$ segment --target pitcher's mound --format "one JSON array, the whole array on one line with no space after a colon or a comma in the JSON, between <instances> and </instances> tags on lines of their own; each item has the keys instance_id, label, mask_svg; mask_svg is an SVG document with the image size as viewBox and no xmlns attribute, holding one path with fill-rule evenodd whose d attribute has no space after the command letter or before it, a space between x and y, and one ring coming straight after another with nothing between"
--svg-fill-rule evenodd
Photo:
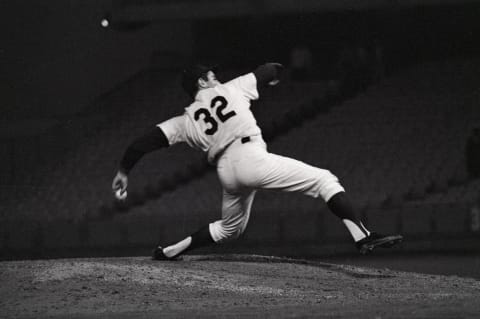
<instances>
[{"instance_id":1,"label":"pitcher's mound","mask_svg":"<svg viewBox=\"0 0 480 319\"><path fill-rule=\"evenodd\" d=\"M292 317L393 318L416 317L428 318L475 317L480 313L480 282L473 279L399 272L386 269L374 269L285 258L250 255L201 255L195 256L185 256L182 260L161 262L153 261L148 257L76 259L0 262L0 311L3 318L33 317L108 318L162 318L195 317L210 318L221 317L288 318Z\"/></svg>"}]
</instances>

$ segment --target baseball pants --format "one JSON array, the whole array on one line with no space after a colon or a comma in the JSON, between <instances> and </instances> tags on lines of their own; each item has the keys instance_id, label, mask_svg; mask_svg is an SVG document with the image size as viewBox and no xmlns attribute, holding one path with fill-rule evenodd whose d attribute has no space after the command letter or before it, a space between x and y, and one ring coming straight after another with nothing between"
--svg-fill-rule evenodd
<instances>
[{"instance_id":1,"label":"baseball pants","mask_svg":"<svg viewBox=\"0 0 480 319\"><path fill-rule=\"evenodd\" d=\"M344 190L337 178L330 171L309 165L297 160L274 154L268 152L265 143L260 135L250 137L250 141L246 142L239 138L232 143L223 153L217 161L217 172L223 188L222 219L209 224L210 233L215 242L219 243L240 236L246 228L249 219L250 213L256 190L261 189L277 190L289 192L299 192L315 198L320 197L327 202L332 196Z\"/></svg>"}]
</instances>

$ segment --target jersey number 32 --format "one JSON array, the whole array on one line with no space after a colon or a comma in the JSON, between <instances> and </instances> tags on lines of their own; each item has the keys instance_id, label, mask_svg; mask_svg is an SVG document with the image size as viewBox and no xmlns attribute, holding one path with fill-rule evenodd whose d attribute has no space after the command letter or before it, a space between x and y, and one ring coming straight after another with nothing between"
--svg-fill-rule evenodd
<instances>
[{"instance_id":1,"label":"jersey number 32","mask_svg":"<svg viewBox=\"0 0 480 319\"><path fill-rule=\"evenodd\" d=\"M225 97L221 96L217 96L211 100L210 106L211 110L205 108L201 108L194 112L194 118L197 122L201 118L209 126L204 132L208 135L212 135L216 133L218 129L218 120L223 123L237 114L233 110L226 113L225 112L228 102ZM216 115L216 119L212 114L213 111Z\"/></svg>"}]
</instances>

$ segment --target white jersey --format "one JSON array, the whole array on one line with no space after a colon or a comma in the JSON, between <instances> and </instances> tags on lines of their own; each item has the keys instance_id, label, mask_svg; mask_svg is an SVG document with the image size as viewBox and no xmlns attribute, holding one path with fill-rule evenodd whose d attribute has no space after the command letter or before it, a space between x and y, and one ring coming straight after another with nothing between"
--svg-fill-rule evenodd
<instances>
[{"instance_id":1,"label":"white jersey","mask_svg":"<svg viewBox=\"0 0 480 319\"><path fill-rule=\"evenodd\" d=\"M330 171L314 167L293 159L269 153L261 136L261 132L250 109L252 100L258 99L257 80L253 73L249 73L224 84L219 84L213 88L203 89L198 92L193 103L186 108L184 114L166 121L158 125L162 130L171 144L186 142L193 147L207 152L209 161L216 164L218 176L223 189L222 212L222 219L209 224L209 232L215 243L238 237L246 228L256 190L267 189L301 193L315 198L320 197L327 201L338 193L344 191L338 180ZM247 136L252 138L246 140L240 139Z\"/></svg>"},{"instance_id":2,"label":"white jersey","mask_svg":"<svg viewBox=\"0 0 480 319\"><path fill-rule=\"evenodd\" d=\"M163 131L171 145L181 142L186 142L192 147L207 152L209 162L215 162L218 156L236 139L248 136L260 135L261 131L250 109L251 105L250 101L258 99L257 81L253 72L248 74L238 77L224 84L220 84L212 88L203 89L198 92L193 103L186 107L183 115L172 118L157 125Z\"/></svg>"}]
</instances>

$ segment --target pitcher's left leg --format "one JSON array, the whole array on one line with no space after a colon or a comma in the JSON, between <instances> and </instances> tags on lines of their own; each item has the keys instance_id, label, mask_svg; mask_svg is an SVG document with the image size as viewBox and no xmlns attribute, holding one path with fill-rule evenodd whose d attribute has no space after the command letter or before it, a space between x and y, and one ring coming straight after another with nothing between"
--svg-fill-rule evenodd
<instances>
[{"instance_id":1,"label":"pitcher's left leg","mask_svg":"<svg viewBox=\"0 0 480 319\"><path fill-rule=\"evenodd\" d=\"M344 189L341 185L337 177L327 170L318 168L290 158L269 153L266 158L266 163L264 173L258 186L262 188L293 192L300 192L306 195L316 198L321 197L327 204L331 212L341 219L355 242L357 248L363 253L367 253L377 247L389 247L401 241L403 237L399 235L387 236L368 231L359 218Z\"/></svg>"}]
</instances>

